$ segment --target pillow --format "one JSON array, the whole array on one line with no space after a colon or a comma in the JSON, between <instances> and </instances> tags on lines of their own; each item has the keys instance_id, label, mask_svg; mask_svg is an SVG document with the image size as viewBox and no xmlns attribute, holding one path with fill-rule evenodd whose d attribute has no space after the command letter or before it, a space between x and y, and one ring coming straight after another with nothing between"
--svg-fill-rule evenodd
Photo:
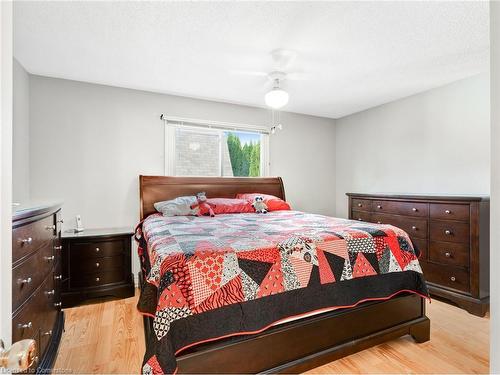
<instances>
[{"instance_id":1,"label":"pillow","mask_svg":"<svg viewBox=\"0 0 500 375\"><path fill-rule=\"evenodd\" d=\"M228 198L207 198L207 203L211 205L213 209L215 214L243 213L250 213L255 212L251 204L248 200L244 199Z\"/></svg>"},{"instance_id":2,"label":"pillow","mask_svg":"<svg viewBox=\"0 0 500 375\"><path fill-rule=\"evenodd\" d=\"M197 203L197 199L196 196L181 196L183 197L178 197L172 200L158 202L154 203L154 206L157 211L168 217L175 216L179 216L196 215L196 209L191 209L190 206Z\"/></svg>"},{"instance_id":3,"label":"pillow","mask_svg":"<svg viewBox=\"0 0 500 375\"><path fill-rule=\"evenodd\" d=\"M275 196L266 194L254 193L245 193L243 194L237 194L236 198L240 199L244 199L251 203L255 202L254 201L256 196L263 196L264 202L267 206L269 211L287 210L291 210L290 205L285 201Z\"/></svg>"}]
</instances>

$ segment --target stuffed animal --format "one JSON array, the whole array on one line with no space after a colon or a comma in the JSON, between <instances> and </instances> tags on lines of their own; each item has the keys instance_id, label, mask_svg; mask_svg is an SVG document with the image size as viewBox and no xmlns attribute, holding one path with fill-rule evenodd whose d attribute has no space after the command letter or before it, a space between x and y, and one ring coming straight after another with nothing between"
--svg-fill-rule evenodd
<instances>
[{"instance_id":1,"label":"stuffed animal","mask_svg":"<svg viewBox=\"0 0 500 375\"><path fill-rule=\"evenodd\" d=\"M201 192L196 194L197 202L189 207L193 210L197 211L195 216L209 216L214 217L215 215L212 206L215 208L215 205L212 205L207 202L206 192Z\"/></svg>"},{"instance_id":2,"label":"stuffed animal","mask_svg":"<svg viewBox=\"0 0 500 375\"><path fill-rule=\"evenodd\" d=\"M268 208L266 204L264 203L263 198L262 196L256 196L253 203L252 202L252 207L254 208L256 213L262 213L266 214L268 212Z\"/></svg>"}]
</instances>

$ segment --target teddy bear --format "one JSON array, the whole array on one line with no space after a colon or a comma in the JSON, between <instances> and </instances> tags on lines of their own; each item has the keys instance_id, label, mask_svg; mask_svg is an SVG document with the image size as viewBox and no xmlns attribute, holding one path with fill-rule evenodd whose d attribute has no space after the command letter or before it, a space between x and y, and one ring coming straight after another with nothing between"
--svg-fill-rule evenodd
<instances>
[{"instance_id":1,"label":"teddy bear","mask_svg":"<svg viewBox=\"0 0 500 375\"><path fill-rule=\"evenodd\" d=\"M201 192L196 194L196 196L197 202L191 205L190 207L191 209L196 211L196 216L207 216L214 217L215 215L213 208L215 208L215 205L212 205L207 202L206 192Z\"/></svg>"},{"instance_id":2,"label":"teddy bear","mask_svg":"<svg viewBox=\"0 0 500 375\"><path fill-rule=\"evenodd\" d=\"M266 214L268 212L268 208L266 204L265 205L264 200L262 196L256 196L253 203L252 202L252 207L254 208L256 213L262 213Z\"/></svg>"}]
</instances>

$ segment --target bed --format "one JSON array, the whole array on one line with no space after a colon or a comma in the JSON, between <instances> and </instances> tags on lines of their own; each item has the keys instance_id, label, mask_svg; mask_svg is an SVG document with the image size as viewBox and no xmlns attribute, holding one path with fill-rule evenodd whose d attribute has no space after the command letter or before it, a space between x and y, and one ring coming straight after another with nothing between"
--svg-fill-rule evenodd
<instances>
[{"instance_id":1,"label":"bed","mask_svg":"<svg viewBox=\"0 0 500 375\"><path fill-rule=\"evenodd\" d=\"M258 192L286 199L282 178L212 178L140 176L140 223L136 232L142 269L139 276L141 291L138 308L144 315L146 350L143 365L143 373L298 373L394 338L410 334L418 344L430 339L430 322L425 313L425 303L428 293L417 259L418 253L404 231L392 226L363 223L294 211L221 215L214 217L163 217L155 211L153 203L203 191L210 197L233 198L236 194Z\"/></svg>"}]
</instances>

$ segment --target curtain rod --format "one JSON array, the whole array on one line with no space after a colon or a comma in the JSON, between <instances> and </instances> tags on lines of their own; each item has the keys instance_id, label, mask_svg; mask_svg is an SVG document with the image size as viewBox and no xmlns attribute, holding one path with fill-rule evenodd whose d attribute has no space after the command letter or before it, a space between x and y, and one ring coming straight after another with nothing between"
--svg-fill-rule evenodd
<instances>
[{"instance_id":1,"label":"curtain rod","mask_svg":"<svg viewBox=\"0 0 500 375\"><path fill-rule=\"evenodd\" d=\"M160 119L166 123L169 122L184 123L187 125L191 124L199 127L218 128L230 130L250 131L262 133L266 134L270 134L270 129L266 126L250 124L234 123L216 121L199 119L187 118L171 116L167 116L161 113Z\"/></svg>"}]
</instances>

